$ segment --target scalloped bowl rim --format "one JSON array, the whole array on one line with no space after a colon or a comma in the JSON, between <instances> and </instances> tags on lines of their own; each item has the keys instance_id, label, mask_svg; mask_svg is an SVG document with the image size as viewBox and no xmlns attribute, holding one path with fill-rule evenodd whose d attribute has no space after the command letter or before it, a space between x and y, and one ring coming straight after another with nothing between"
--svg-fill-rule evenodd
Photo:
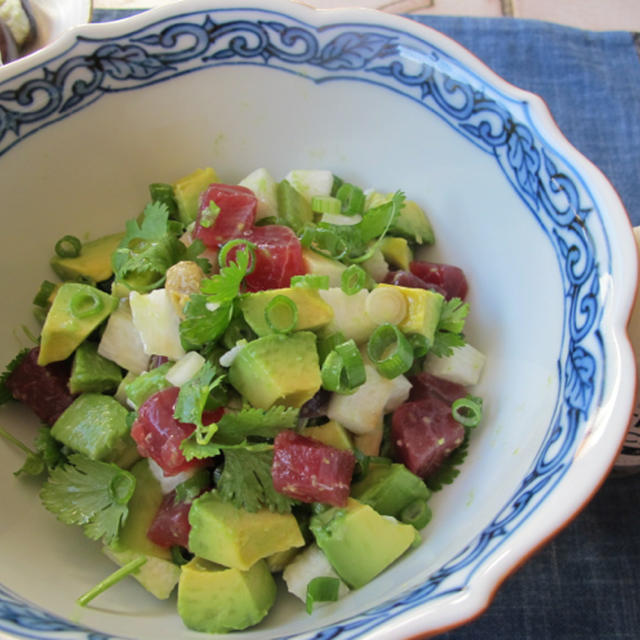
<instances>
[{"instance_id":1,"label":"scalloped bowl rim","mask_svg":"<svg viewBox=\"0 0 640 640\"><path fill-rule=\"evenodd\" d=\"M159 7L117 22L83 25L73 28L53 43L0 71L0 92L4 83L25 75L34 68L62 57L75 46L79 38L100 40L125 36L161 23L177 14L198 14L208 11L231 10L282 13L312 29L324 24L348 24L402 32L410 39L428 42L429 46L449 57L512 106L520 102L527 124L550 149L559 149L563 159L582 183L578 186L590 195L594 203L610 211L605 241L611 251L611 238L617 243L615 255L608 256L615 269L632 268L626 279L617 279L614 287L607 291L606 323L603 348L612 361L607 360L607 377L602 382L600 405L590 416L591 424L559 484L546 497L546 519L527 530L519 529L509 536L509 547L489 562L479 565L464 590L455 595L441 598L439 611L434 612L429 601L394 617L395 632L407 636L422 633L435 633L463 623L480 614L488 605L496 590L508 575L579 513L600 486L612 466L624 439L635 393L635 360L625 331L637 285L637 255L628 217L618 196L603 174L573 147L560 132L543 100L538 96L509 84L458 43L432 28L405 18L362 8L315 10L301 4L270 2L266 6L250 7L240 1L214 2L188 0ZM358 637L383 638L388 626L365 629ZM607 430L608 439L603 438L604 424ZM7 150L0 147L0 159Z\"/></svg>"}]
</instances>

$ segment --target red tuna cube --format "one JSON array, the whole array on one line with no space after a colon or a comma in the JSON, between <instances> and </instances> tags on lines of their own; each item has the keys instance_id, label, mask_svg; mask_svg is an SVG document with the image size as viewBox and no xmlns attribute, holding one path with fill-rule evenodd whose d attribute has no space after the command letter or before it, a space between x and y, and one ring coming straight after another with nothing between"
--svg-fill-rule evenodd
<instances>
[{"instance_id":1,"label":"red tuna cube","mask_svg":"<svg viewBox=\"0 0 640 640\"><path fill-rule=\"evenodd\" d=\"M450 404L435 395L418 401L406 402L393 412L391 434L395 461L402 462L410 471L425 479L435 472L442 463L463 441L465 433L463 426L453 418Z\"/></svg>"},{"instance_id":2,"label":"red tuna cube","mask_svg":"<svg viewBox=\"0 0 640 640\"><path fill-rule=\"evenodd\" d=\"M290 497L307 503L318 502L340 507L346 505L350 490L350 484L356 460L352 451L340 450L310 438L298 434L290 430L282 430L274 441L274 455L272 467L272 477L275 489L279 492Z\"/></svg>"}]
</instances>

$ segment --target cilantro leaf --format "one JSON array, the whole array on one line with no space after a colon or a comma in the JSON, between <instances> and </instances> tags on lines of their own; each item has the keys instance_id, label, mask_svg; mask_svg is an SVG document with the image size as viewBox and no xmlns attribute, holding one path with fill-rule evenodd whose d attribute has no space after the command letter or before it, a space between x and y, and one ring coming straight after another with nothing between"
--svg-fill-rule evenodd
<instances>
[{"instance_id":1,"label":"cilantro leaf","mask_svg":"<svg viewBox=\"0 0 640 640\"><path fill-rule=\"evenodd\" d=\"M202 459L216 456L232 448L241 448L252 451L259 451L271 449L272 445L264 443L250 443L247 438L255 438L272 439L283 429L292 428L297 425L299 409L280 406L275 406L265 410L251 407L247 407L237 412L225 412L218 422L216 431L208 442L199 444L195 432L181 443L181 449L187 461L195 458Z\"/></svg>"},{"instance_id":2,"label":"cilantro leaf","mask_svg":"<svg viewBox=\"0 0 640 640\"><path fill-rule=\"evenodd\" d=\"M202 421L202 415L212 390L224 380L224 376L218 374L218 368L207 360L195 376L181 387L175 404L174 417L179 421L196 425L196 441L200 444L206 444L215 432L217 428L216 423L205 426Z\"/></svg>"},{"instance_id":3,"label":"cilantro leaf","mask_svg":"<svg viewBox=\"0 0 640 640\"><path fill-rule=\"evenodd\" d=\"M230 323L233 316L233 305L229 303L222 304L217 308L212 310L207 306L208 300L206 296L201 294L192 294L184 309L185 317L179 327L181 342L185 350L193 350L218 339L226 330Z\"/></svg>"},{"instance_id":4,"label":"cilantro leaf","mask_svg":"<svg viewBox=\"0 0 640 640\"><path fill-rule=\"evenodd\" d=\"M201 291L208 296L207 302L223 305L231 302L237 297L240 292L240 287L245 276L248 272L250 261L250 254L248 248L244 247L235 253L234 260L221 268L219 273L201 282Z\"/></svg>"},{"instance_id":5,"label":"cilantro leaf","mask_svg":"<svg viewBox=\"0 0 640 640\"><path fill-rule=\"evenodd\" d=\"M34 443L35 451L30 448L20 440L0 426L0 437L13 444L26 454L26 458L21 468L13 473L17 477L24 474L35 476L39 475L46 470L51 470L63 462L66 459L62 452L62 446L51 436L49 427L41 427L35 439Z\"/></svg>"},{"instance_id":6,"label":"cilantro leaf","mask_svg":"<svg viewBox=\"0 0 640 640\"><path fill-rule=\"evenodd\" d=\"M91 460L82 454L74 454L69 457L68 464L56 467L51 473L41 490L40 495L43 505L65 524L83 525L85 534L90 538L96 540L102 539L103 544L109 544L117 538L120 528L128 516L128 503L135 489L135 476L114 464Z\"/></svg>"},{"instance_id":7,"label":"cilantro leaf","mask_svg":"<svg viewBox=\"0 0 640 640\"><path fill-rule=\"evenodd\" d=\"M186 246L177 238L182 227L169 219L169 211L166 205L160 202L152 202L145 207L141 224L136 220L129 220L126 224L126 233L112 257L112 264L116 279L131 289L141 292L146 292L159 287L164 283L167 269L184 258L188 253ZM196 250L203 247L198 245L189 252L190 257Z\"/></svg>"},{"instance_id":8,"label":"cilantro leaf","mask_svg":"<svg viewBox=\"0 0 640 640\"><path fill-rule=\"evenodd\" d=\"M245 449L231 449L224 452L225 459L223 470L218 482L218 490L221 497L235 506L250 512L255 512L264 507L280 513L289 513L294 501L276 491L273 485L271 470L273 455L271 450L253 452Z\"/></svg>"},{"instance_id":9,"label":"cilantro leaf","mask_svg":"<svg viewBox=\"0 0 640 640\"><path fill-rule=\"evenodd\" d=\"M13 400L13 396L6 384L8 379L11 374L21 363L30 351L30 348L23 348L9 363L0 377L0 405L1 405Z\"/></svg>"},{"instance_id":10,"label":"cilantro leaf","mask_svg":"<svg viewBox=\"0 0 640 640\"><path fill-rule=\"evenodd\" d=\"M463 441L443 462L436 472L425 480L428 487L431 491L437 491L443 488L444 485L452 483L459 474L459 467L464 461L468 453L470 429L465 428L465 435Z\"/></svg>"},{"instance_id":11,"label":"cilantro leaf","mask_svg":"<svg viewBox=\"0 0 640 640\"><path fill-rule=\"evenodd\" d=\"M441 314L434 338L434 343L431 347L430 351L435 355L439 357L443 357L451 355L454 348L462 346L467 342L462 334L465 321L469 311L469 304L464 302L459 297L455 297L444 302Z\"/></svg>"}]
</instances>

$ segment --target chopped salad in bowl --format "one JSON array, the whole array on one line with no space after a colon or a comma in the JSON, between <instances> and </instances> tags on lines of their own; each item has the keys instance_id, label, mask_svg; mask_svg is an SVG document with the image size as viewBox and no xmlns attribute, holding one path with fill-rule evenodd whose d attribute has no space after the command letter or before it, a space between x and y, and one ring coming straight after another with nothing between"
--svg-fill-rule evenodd
<instances>
[{"instance_id":1,"label":"chopped salad in bowl","mask_svg":"<svg viewBox=\"0 0 640 640\"><path fill-rule=\"evenodd\" d=\"M187 628L216 634L257 625L273 608L280 580L309 612L364 586L417 545L431 518L430 495L455 478L473 431L482 419L482 400L471 392L480 377L486 356L465 340L467 278L459 266L422 260L419 252L436 241L426 213L402 192L384 193L346 182L329 170L292 170L277 182L266 168L256 169L237 184L222 183L214 169L205 167L173 182L150 184L148 205L119 232L82 242L71 234L58 240L51 262L57 281L44 280L33 301L42 328L35 345L20 352L2 377L3 401L27 404L43 423L32 447L2 429L9 446L20 446L28 456L16 475L40 477L42 505L64 523L79 526L119 568L77 599L82 607L128 575L158 599L168 599L177 589L177 609Z\"/></svg>"}]
</instances>

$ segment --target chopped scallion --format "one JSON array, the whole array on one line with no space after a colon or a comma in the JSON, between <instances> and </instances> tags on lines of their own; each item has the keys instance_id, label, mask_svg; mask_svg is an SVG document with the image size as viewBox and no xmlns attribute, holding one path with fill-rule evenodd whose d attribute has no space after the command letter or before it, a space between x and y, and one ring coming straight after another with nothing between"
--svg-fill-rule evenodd
<instances>
[{"instance_id":1,"label":"chopped scallion","mask_svg":"<svg viewBox=\"0 0 640 640\"><path fill-rule=\"evenodd\" d=\"M456 399L452 405L452 414L455 420L466 427L474 427L478 425L482 419L483 411L483 403L481 398L469 394L465 397Z\"/></svg>"},{"instance_id":2,"label":"chopped scallion","mask_svg":"<svg viewBox=\"0 0 640 640\"><path fill-rule=\"evenodd\" d=\"M381 376L391 379L397 377L410 369L414 359L413 349L408 340L396 326L388 322L379 326L370 337L367 347L368 354Z\"/></svg>"},{"instance_id":3,"label":"chopped scallion","mask_svg":"<svg viewBox=\"0 0 640 640\"><path fill-rule=\"evenodd\" d=\"M266 305L264 313L265 320L270 329L277 333L288 333L294 330L298 321L298 309L296 303L285 295L277 295Z\"/></svg>"},{"instance_id":4,"label":"chopped scallion","mask_svg":"<svg viewBox=\"0 0 640 640\"><path fill-rule=\"evenodd\" d=\"M403 508L399 515L399 519L404 523L413 525L417 529L421 529L425 527L431 519L432 513L430 508L425 500L420 499L416 499Z\"/></svg>"},{"instance_id":5,"label":"chopped scallion","mask_svg":"<svg viewBox=\"0 0 640 640\"><path fill-rule=\"evenodd\" d=\"M241 247L249 253L249 262L246 274L247 275L253 272L256 260L255 257L256 245L248 240L240 238L232 240L225 243L222 247L218 257L219 266L222 268L228 266L228 258L231 251L237 247Z\"/></svg>"},{"instance_id":6,"label":"chopped scallion","mask_svg":"<svg viewBox=\"0 0 640 640\"><path fill-rule=\"evenodd\" d=\"M87 290L78 292L73 295L70 301L70 310L73 316L79 319L90 317L99 313L102 311L104 304L98 292L88 288Z\"/></svg>"},{"instance_id":7,"label":"chopped scallion","mask_svg":"<svg viewBox=\"0 0 640 640\"><path fill-rule=\"evenodd\" d=\"M290 280L290 287L306 287L314 289L328 289L330 284L329 275L309 274L292 276Z\"/></svg>"},{"instance_id":8,"label":"chopped scallion","mask_svg":"<svg viewBox=\"0 0 640 640\"><path fill-rule=\"evenodd\" d=\"M366 381L366 373L362 357L354 340L351 339L336 346L325 358L321 368L322 386L327 390L342 394L349 394Z\"/></svg>"},{"instance_id":9,"label":"chopped scallion","mask_svg":"<svg viewBox=\"0 0 640 640\"><path fill-rule=\"evenodd\" d=\"M311 202L312 211L317 213L340 214L342 210L342 201L336 197L330 196L313 196Z\"/></svg>"},{"instance_id":10,"label":"chopped scallion","mask_svg":"<svg viewBox=\"0 0 640 640\"><path fill-rule=\"evenodd\" d=\"M348 295L354 295L360 291L365 286L367 279L367 274L364 269L352 263L348 268L344 270L341 276L341 288L344 293Z\"/></svg>"},{"instance_id":11,"label":"chopped scallion","mask_svg":"<svg viewBox=\"0 0 640 640\"><path fill-rule=\"evenodd\" d=\"M307 585L306 602L306 607L307 613L312 614L314 603L319 602L337 601L339 596L340 580L335 577L322 577L313 578Z\"/></svg>"},{"instance_id":12,"label":"chopped scallion","mask_svg":"<svg viewBox=\"0 0 640 640\"><path fill-rule=\"evenodd\" d=\"M220 207L213 201L211 201L208 207L201 212L201 216L199 222L202 227L208 228L212 226L218 216L220 212Z\"/></svg>"},{"instance_id":13,"label":"chopped scallion","mask_svg":"<svg viewBox=\"0 0 640 640\"><path fill-rule=\"evenodd\" d=\"M340 200L341 204L341 212L345 215L351 215L360 214L364 211L365 197L361 188L350 183L343 183L336 192L336 198Z\"/></svg>"},{"instance_id":14,"label":"chopped scallion","mask_svg":"<svg viewBox=\"0 0 640 640\"><path fill-rule=\"evenodd\" d=\"M414 358L420 358L426 355L428 351L430 346L429 342L427 338L424 334L416 333L411 334L407 335L407 339L408 339L413 349L414 354Z\"/></svg>"},{"instance_id":15,"label":"chopped scallion","mask_svg":"<svg viewBox=\"0 0 640 640\"><path fill-rule=\"evenodd\" d=\"M44 280L41 285L39 290L33 300L33 304L39 307L45 308L49 305L49 301L51 294L55 291L56 285L48 280Z\"/></svg>"},{"instance_id":16,"label":"chopped scallion","mask_svg":"<svg viewBox=\"0 0 640 640\"><path fill-rule=\"evenodd\" d=\"M65 235L55 244L55 253L62 258L70 258L79 256L82 248L82 243L77 237L70 235Z\"/></svg>"}]
</instances>

